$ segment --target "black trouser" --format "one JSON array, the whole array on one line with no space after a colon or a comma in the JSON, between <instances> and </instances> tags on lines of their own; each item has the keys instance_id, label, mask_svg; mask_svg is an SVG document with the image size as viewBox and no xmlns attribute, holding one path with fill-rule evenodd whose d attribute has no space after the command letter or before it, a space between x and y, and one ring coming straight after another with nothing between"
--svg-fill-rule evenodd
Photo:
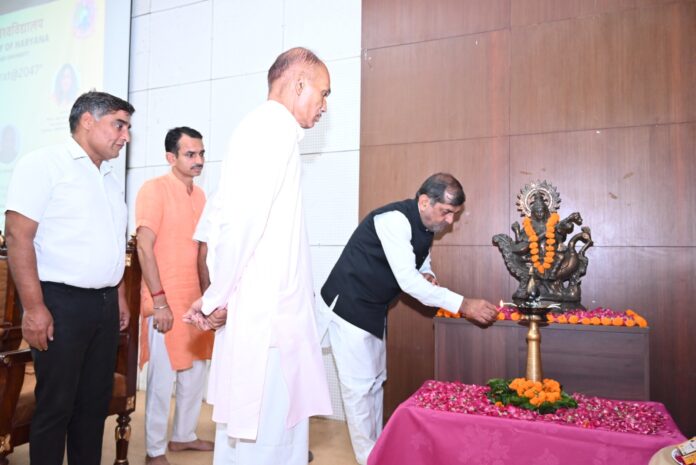
<instances>
[{"instance_id":1,"label":"black trouser","mask_svg":"<svg viewBox=\"0 0 696 465\"><path fill-rule=\"evenodd\" d=\"M39 351L32 348L37 383L35 388L36 408L31 422L30 441L30 460L32 465L62 465L67 435L68 464L73 465L100 465L104 424L112 392L119 330L118 294L116 288L86 289L55 283L41 282L44 300L53 317L54 323L54 340L48 344L48 351Z\"/></svg>"}]
</instances>

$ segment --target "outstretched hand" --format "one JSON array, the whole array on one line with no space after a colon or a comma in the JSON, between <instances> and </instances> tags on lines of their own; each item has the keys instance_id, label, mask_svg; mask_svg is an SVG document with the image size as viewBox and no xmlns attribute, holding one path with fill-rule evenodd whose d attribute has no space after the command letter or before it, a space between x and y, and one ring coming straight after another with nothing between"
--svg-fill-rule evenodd
<instances>
[{"instance_id":1,"label":"outstretched hand","mask_svg":"<svg viewBox=\"0 0 696 465\"><path fill-rule=\"evenodd\" d=\"M463 317L478 323L485 325L489 325L497 320L498 310L496 306L485 300L481 299L470 299L466 298L463 302L459 310Z\"/></svg>"}]
</instances>

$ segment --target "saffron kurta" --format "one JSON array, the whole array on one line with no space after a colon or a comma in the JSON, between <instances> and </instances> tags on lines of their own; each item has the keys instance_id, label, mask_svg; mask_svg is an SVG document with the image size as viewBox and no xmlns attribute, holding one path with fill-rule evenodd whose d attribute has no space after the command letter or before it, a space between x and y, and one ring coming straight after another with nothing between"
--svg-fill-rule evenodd
<instances>
[{"instance_id":1,"label":"saffron kurta","mask_svg":"<svg viewBox=\"0 0 696 465\"><path fill-rule=\"evenodd\" d=\"M205 204L205 194L199 187L194 186L192 193L188 193L186 185L170 172L163 176L147 181L139 191L136 201L136 227L144 226L152 230L156 236L154 252L162 286L166 293L166 298L174 317L173 328L165 334L165 342L173 370L182 370L190 368L193 360L204 360L211 358L214 335L210 332L204 332L182 321L182 317L192 303L201 296L197 267L198 243L193 240L193 234ZM153 314L153 305L149 290L143 279L141 290L141 367L149 358L147 317Z\"/></svg>"},{"instance_id":2,"label":"saffron kurta","mask_svg":"<svg viewBox=\"0 0 696 465\"><path fill-rule=\"evenodd\" d=\"M269 347L277 347L280 352L282 374L288 387L290 404L286 425L290 427L312 415L331 413L331 404L313 312L314 303L310 254L303 213L301 189L301 164L298 143L304 134L290 112L278 102L267 101L247 116L234 131L222 167L220 183L208 212L208 261L211 283L203 298L203 312L208 314L219 307L228 307L227 324L216 331L207 401L213 404L213 421L227 424L227 436L251 440L256 439Z\"/></svg>"}]
</instances>

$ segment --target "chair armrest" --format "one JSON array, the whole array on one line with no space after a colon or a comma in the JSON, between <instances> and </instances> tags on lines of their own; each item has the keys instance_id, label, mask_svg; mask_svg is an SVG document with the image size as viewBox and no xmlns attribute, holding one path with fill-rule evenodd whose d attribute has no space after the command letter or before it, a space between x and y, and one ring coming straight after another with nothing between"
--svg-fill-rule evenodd
<instances>
[{"instance_id":1,"label":"chair armrest","mask_svg":"<svg viewBox=\"0 0 696 465\"><path fill-rule=\"evenodd\" d=\"M28 349L23 349L7 351L0 352L0 367L5 366L14 366L20 364L25 365L30 362L32 362L31 350L27 348Z\"/></svg>"}]
</instances>

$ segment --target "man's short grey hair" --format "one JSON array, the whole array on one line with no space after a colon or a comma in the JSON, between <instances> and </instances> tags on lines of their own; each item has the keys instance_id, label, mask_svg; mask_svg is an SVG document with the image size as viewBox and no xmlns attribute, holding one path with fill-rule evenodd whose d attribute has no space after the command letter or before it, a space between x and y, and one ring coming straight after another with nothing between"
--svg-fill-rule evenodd
<instances>
[{"instance_id":1,"label":"man's short grey hair","mask_svg":"<svg viewBox=\"0 0 696 465\"><path fill-rule=\"evenodd\" d=\"M278 56L268 72L268 86L270 90L274 82L281 78L287 70L296 64L303 64L309 66L319 65L324 63L311 50L301 47L295 47L284 52Z\"/></svg>"},{"instance_id":2,"label":"man's short grey hair","mask_svg":"<svg viewBox=\"0 0 696 465\"><path fill-rule=\"evenodd\" d=\"M90 91L83 94L77 99L73 105L70 113L69 120L71 134L74 134L81 116L85 113L89 113L96 119L100 119L103 115L120 111L124 111L131 115L135 112L134 107L125 100L104 92Z\"/></svg>"},{"instance_id":3,"label":"man's short grey hair","mask_svg":"<svg viewBox=\"0 0 696 465\"><path fill-rule=\"evenodd\" d=\"M465 201L465 194L461 184L453 175L446 173L436 173L427 178L416 193L416 199L423 194L427 195L432 206L436 203L441 203L456 206L462 205Z\"/></svg>"}]
</instances>

